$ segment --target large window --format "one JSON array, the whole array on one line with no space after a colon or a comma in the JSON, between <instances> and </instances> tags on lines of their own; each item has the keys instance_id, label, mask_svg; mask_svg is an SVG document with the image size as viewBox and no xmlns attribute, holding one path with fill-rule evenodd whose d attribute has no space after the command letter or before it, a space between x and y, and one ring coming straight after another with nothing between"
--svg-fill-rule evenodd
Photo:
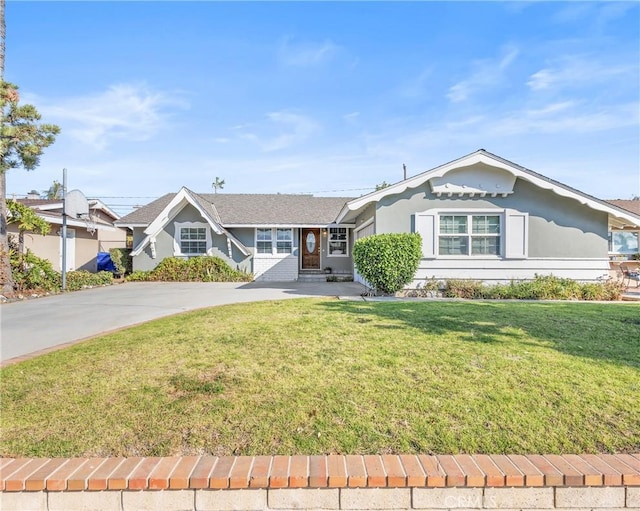
<instances>
[{"instance_id":1,"label":"large window","mask_svg":"<svg viewBox=\"0 0 640 511\"><path fill-rule=\"evenodd\" d=\"M256 234L256 245L257 253L265 253L272 254L272 228L258 228Z\"/></svg>"},{"instance_id":2,"label":"large window","mask_svg":"<svg viewBox=\"0 0 640 511\"><path fill-rule=\"evenodd\" d=\"M501 254L501 226L500 215L475 215L458 214L454 215L439 215L438 255L493 255L497 256Z\"/></svg>"},{"instance_id":3,"label":"large window","mask_svg":"<svg viewBox=\"0 0 640 511\"><path fill-rule=\"evenodd\" d=\"M328 254L331 256L344 256L348 255L348 233L346 228L329 228L328 243Z\"/></svg>"},{"instance_id":4,"label":"large window","mask_svg":"<svg viewBox=\"0 0 640 511\"><path fill-rule=\"evenodd\" d=\"M207 244L206 227L180 227L180 253L187 255L198 255L205 254L207 249Z\"/></svg>"},{"instance_id":5,"label":"large window","mask_svg":"<svg viewBox=\"0 0 640 511\"><path fill-rule=\"evenodd\" d=\"M289 254L293 253L293 229L289 228L256 228L256 250L258 254Z\"/></svg>"}]
</instances>

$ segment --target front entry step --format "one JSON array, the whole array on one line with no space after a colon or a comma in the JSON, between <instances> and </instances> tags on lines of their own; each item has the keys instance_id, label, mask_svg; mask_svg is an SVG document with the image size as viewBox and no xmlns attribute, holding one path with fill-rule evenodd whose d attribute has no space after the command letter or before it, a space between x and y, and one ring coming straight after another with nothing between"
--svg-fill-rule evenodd
<instances>
[{"instance_id":1,"label":"front entry step","mask_svg":"<svg viewBox=\"0 0 640 511\"><path fill-rule=\"evenodd\" d=\"M314 272L299 273L298 278L298 282L326 282L327 275L325 272L318 271Z\"/></svg>"}]
</instances>

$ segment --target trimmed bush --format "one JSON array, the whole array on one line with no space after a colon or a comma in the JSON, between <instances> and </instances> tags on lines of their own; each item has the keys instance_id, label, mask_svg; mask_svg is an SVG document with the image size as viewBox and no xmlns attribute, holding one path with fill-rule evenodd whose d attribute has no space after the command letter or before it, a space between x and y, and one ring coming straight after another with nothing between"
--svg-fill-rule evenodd
<instances>
[{"instance_id":1,"label":"trimmed bush","mask_svg":"<svg viewBox=\"0 0 640 511\"><path fill-rule=\"evenodd\" d=\"M117 273L122 276L132 273L132 259L130 255L132 249L122 248L112 248L109 252L112 260L116 268Z\"/></svg>"},{"instance_id":2,"label":"trimmed bush","mask_svg":"<svg viewBox=\"0 0 640 511\"><path fill-rule=\"evenodd\" d=\"M79 270L75 271L71 271L66 273L66 291L74 291L86 288L111 285L113 281L113 276L111 272L103 271L96 273L92 273L85 270Z\"/></svg>"},{"instance_id":3,"label":"trimmed bush","mask_svg":"<svg viewBox=\"0 0 640 511\"><path fill-rule=\"evenodd\" d=\"M510 299L533 300L586 300L613 301L621 299L624 288L622 283L613 281L598 283L582 283L569 279L556 277L552 275L536 275L533 281L513 281L507 284L484 285L480 282L469 280L449 280L445 282L443 293L444 297L472 299Z\"/></svg>"},{"instance_id":4,"label":"trimmed bush","mask_svg":"<svg viewBox=\"0 0 640 511\"><path fill-rule=\"evenodd\" d=\"M359 274L378 292L386 294L394 294L412 281L422 257L421 236L417 233L389 233L370 236L357 240L354 245L353 253L354 263Z\"/></svg>"},{"instance_id":5,"label":"trimmed bush","mask_svg":"<svg viewBox=\"0 0 640 511\"><path fill-rule=\"evenodd\" d=\"M481 282L470 280L462 280L452 279L446 281L443 291L443 296L451 298L462 298L467 299L480 298L484 297L484 287Z\"/></svg>"},{"instance_id":6,"label":"trimmed bush","mask_svg":"<svg viewBox=\"0 0 640 511\"><path fill-rule=\"evenodd\" d=\"M207 256L200 256L187 259L172 257L163 259L153 271L137 271L132 273L126 278L130 281L166 281L189 282L246 282L254 280L251 274L232 269L222 258Z\"/></svg>"}]
</instances>

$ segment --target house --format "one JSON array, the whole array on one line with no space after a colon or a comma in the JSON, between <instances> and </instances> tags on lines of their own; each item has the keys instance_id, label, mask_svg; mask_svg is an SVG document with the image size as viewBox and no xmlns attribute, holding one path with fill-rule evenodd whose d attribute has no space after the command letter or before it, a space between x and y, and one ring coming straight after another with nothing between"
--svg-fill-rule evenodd
<instances>
[{"instance_id":1,"label":"house","mask_svg":"<svg viewBox=\"0 0 640 511\"><path fill-rule=\"evenodd\" d=\"M423 256L414 285L431 278L442 279L464 278L488 281L507 281L511 279L531 279L537 274L550 274L585 281L594 281L606 275L609 269L608 232L626 229L640 229L640 215L583 193L481 149L461 158L358 198L314 197L310 195L198 194L184 187L176 194L168 194L120 219L116 224L133 232L133 268L140 270L150 270L167 256L190 257L202 254L218 255L234 267L253 273L258 280L296 280L308 273L320 273L327 266L335 273L358 276L354 271L352 251L354 241L365 236L383 233L420 232L423 244Z\"/></svg>"},{"instance_id":2,"label":"house","mask_svg":"<svg viewBox=\"0 0 640 511\"><path fill-rule=\"evenodd\" d=\"M325 267L331 267L333 273L352 275L353 265L351 256L352 242L351 235L352 225L335 224L334 220L348 198L332 197L315 197L311 195L267 194L198 194L184 187L178 193L166 195L120 219L116 225L130 229L133 234L133 270L151 270L164 258L169 256L190 257L205 254L220 257L234 268L253 273L257 280L288 281L298 280L300 275L321 273Z\"/></svg>"},{"instance_id":3,"label":"house","mask_svg":"<svg viewBox=\"0 0 640 511\"><path fill-rule=\"evenodd\" d=\"M112 248L125 248L127 231L113 224L120 216L98 199L88 199L89 218L81 219L67 217L67 244L66 263L67 271L76 270L87 270L93 272L97 271L97 252L107 252ZM49 260L56 271L61 271L62 265L62 218L63 205L61 199L46 199L34 198L28 195L26 199L15 199L21 203L28 206L37 212L38 216L48 222L51 226L48 234L44 236L37 234L25 233L25 248L30 249L36 256ZM18 230L16 224L9 224L7 228L9 235L18 235Z\"/></svg>"},{"instance_id":4,"label":"house","mask_svg":"<svg viewBox=\"0 0 640 511\"><path fill-rule=\"evenodd\" d=\"M533 279L536 274L549 274L582 281L595 281L609 274L608 231L640 228L640 215L588 195L481 149L473 153L347 203L335 221L354 225L355 239L370 233L417 232L422 236L423 254L414 285L426 279L471 279L493 282Z\"/></svg>"}]
</instances>

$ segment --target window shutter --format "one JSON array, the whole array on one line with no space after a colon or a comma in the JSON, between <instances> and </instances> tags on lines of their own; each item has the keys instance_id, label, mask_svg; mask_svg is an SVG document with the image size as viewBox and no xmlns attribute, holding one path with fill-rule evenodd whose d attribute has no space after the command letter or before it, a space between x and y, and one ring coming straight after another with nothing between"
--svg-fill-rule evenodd
<instances>
[{"instance_id":1,"label":"window shutter","mask_svg":"<svg viewBox=\"0 0 640 511\"><path fill-rule=\"evenodd\" d=\"M528 257L528 214L514 210L507 209L505 212L505 257L511 259L524 259Z\"/></svg>"},{"instance_id":2,"label":"window shutter","mask_svg":"<svg viewBox=\"0 0 640 511\"><path fill-rule=\"evenodd\" d=\"M427 213L415 213L414 230L422 236L422 250L424 258L436 258L436 215Z\"/></svg>"}]
</instances>

